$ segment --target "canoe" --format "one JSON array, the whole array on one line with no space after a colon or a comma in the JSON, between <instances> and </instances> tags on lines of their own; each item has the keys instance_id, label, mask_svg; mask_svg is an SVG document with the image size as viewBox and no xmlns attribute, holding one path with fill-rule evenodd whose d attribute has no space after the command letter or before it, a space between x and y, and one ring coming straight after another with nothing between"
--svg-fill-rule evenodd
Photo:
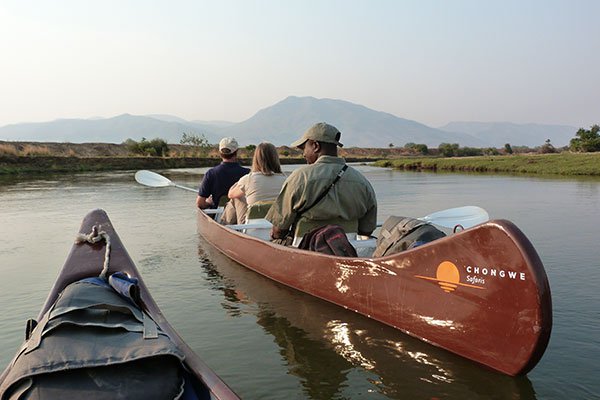
<instances>
[{"instance_id":1,"label":"canoe","mask_svg":"<svg viewBox=\"0 0 600 400\"><path fill-rule=\"evenodd\" d=\"M27 391L28 379L32 377L34 382L49 383L45 389L49 398L133 398L133 395L113 392L119 385L136 389L140 398L158 398L156 389L162 390L172 382L166 382L167 376L175 376L175 389L187 399L240 399L192 350L168 322L152 297L139 272L123 245L106 213L98 209L90 212L82 222L80 233L101 232L88 238L101 236L104 231L110 242L110 255L105 276L110 279L99 278L106 260L106 239L97 243L75 243L35 322L27 322L26 342L0 377L0 399L21 398L37 398L43 391L32 394ZM131 299L117 294L106 282L127 282L136 280L137 284L127 287L123 293ZM116 331L125 341L108 341L108 346L101 346L105 333ZM35 358L36 351L44 356L44 367L34 367L36 359L27 359L23 368L23 357L31 355ZM104 364L99 363L90 349L95 350L103 359ZM55 386L61 379L68 384L58 390ZM82 355L81 359L69 359L70 353ZM117 322L113 325L120 329L110 330L111 317ZM153 374L160 377L152 381L144 378ZM144 376L150 365L155 365L155 370ZM64 367L59 371L51 370L62 363ZM115 361L121 353L126 354L119 362ZM105 382L107 375L117 381ZM67 346L58 346L62 337ZM21 368L26 374L18 380ZM98 386L90 390L89 381ZM36 368L46 373L35 375ZM102 322L95 318L102 312ZM111 372L111 368L116 368L117 373ZM131 344L126 349L124 343Z\"/></svg>"},{"instance_id":2,"label":"canoe","mask_svg":"<svg viewBox=\"0 0 600 400\"><path fill-rule=\"evenodd\" d=\"M252 309L248 316L254 315L258 326L271 337L290 375L299 377L308 393L323 393L324 388L328 387L326 398L344 398L344 388L350 381L357 392L362 385L354 372L363 369L369 372L362 378L367 388L374 381L378 391L391 399L429 399L436 398L457 399L536 399L533 385L526 375L515 377L501 374L407 335L393 328L273 281L234 262L200 237L198 249L204 274L211 277L211 286L222 295L222 307L227 312Z\"/></svg>"},{"instance_id":3,"label":"canoe","mask_svg":"<svg viewBox=\"0 0 600 400\"><path fill-rule=\"evenodd\" d=\"M236 231L218 223L203 212L198 211L198 232L209 243L232 260L273 280L389 325L412 336L505 374L513 376L526 374L539 362L547 346L552 329L552 306L550 288L542 262L529 240L514 224L506 220L493 220L404 252L379 258L350 258L333 256L277 245Z\"/></svg>"}]
</instances>

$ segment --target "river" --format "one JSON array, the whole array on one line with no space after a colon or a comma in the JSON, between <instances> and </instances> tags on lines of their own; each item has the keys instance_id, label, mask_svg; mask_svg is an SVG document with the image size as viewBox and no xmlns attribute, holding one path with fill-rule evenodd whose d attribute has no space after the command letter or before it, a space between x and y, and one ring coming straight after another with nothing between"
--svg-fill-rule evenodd
<instances>
[{"instance_id":1,"label":"river","mask_svg":"<svg viewBox=\"0 0 600 400\"><path fill-rule=\"evenodd\" d=\"M554 325L549 345L540 363L525 377L511 378L491 371L398 332L386 326L271 281L226 259L196 234L195 194L174 188L151 189L134 183L133 171L53 176L40 178L3 178L0 182L0 318L0 367L6 366L22 341L26 319L36 316L65 259L84 215L93 208L105 209L160 307L183 339L244 399L529 399L600 399L600 383L597 378L600 362L600 180L510 176L402 172L363 166L358 167L374 185L378 197L380 222L390 215L422 216L441 209L465 205L477 205L486 209L492 218L510 219L529 237L544 263L552 292ZM197 188L203 169L159 171L179 183Z\"/></svg>"}]
</instances>

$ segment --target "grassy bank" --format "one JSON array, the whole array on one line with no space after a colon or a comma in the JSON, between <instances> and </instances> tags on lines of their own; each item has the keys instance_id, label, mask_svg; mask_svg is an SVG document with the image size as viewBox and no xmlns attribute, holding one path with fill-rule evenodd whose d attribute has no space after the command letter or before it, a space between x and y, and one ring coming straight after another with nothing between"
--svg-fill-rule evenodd
<instances>
[{"instance_id":1,"label":"grassy bank","mask_svg":"<svg viewBox=\"0 0 600 400\"><path fill-rule=\"evenodd\" d=\"M211 157L105 157L68 157L46 156L12 156L0 155L0 175L38 174L43 173L68 173L102 171L121 170L191 168L212 167L221 162L221 158ZM280 158L281 164L304 164L305 160L299 157ZM347 162L374 162L376 158L360 157L348 157ZM250 166L252 161L250 158L243 158L239 161L246 166Z\"/></svg>"},{"instance_id":2,"label":"grassy bank","mask_svg":"<svg viewBox=\"0 0 600 400\"><path fill-rule=\"evenodd\" d=\"M101 143L68 143L46 142L9 142L0 140L0 175L34 174L45 173L63 173L114 170L187 168L212 167L221 161L216 146L206 149L191 145L169 144L169 150L165 156L143 156L131 152L130 148L125 144ZM340 155L350 162L372 162L379 159L399 155L400 149L371 149L352 148L341 150ZM301 164L305 162L299 149L281 146L278 150L282 164ZM238 154L243 165L250 166L254 149L240 147Z\"/></svg>"},{"instance_id":3,"label":"grassy bank","mask_svg":"<svg viewBox=\"0 0 600 400\"><path fill-rule=\"evenodd\" d=\"M454 171L467 172L515 173L573 176L579 175L600 176L600 153L561 153L559 154L542 154L520 155L492 156L466 157L439 158L429 157L409 157L390 160L380 160L374 164L381 167L389 167L406 170Z\"/></svg>"}]
</instances>

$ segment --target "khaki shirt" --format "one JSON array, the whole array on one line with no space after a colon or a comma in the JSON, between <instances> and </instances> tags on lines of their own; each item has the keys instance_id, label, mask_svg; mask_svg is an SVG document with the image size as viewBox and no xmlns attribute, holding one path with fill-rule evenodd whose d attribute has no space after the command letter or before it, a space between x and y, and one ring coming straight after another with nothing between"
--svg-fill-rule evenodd
<instances>
[{"instance_id":1,"label":"khaki shirt","mask_svg":"<svg viewBox=\"0 0 600 400\"><path fill-rule=\"evenodd\" d=\"M268 213L266 217L275 227L285 231L289 229L295 220L297 212L309 207L331 184L345 163L344 158L332 156L320 156L314 164L302 167L292 172L285 182L280 194ZM315 221L321 220L340 219L347 221L358 221L358 233L370 233L375 230L377 221L377 208L375 192L367 179L359 172L350 166L340 179L324 198L307 212L302 214L302 218Z\"/></svg>"},{"instance_id":2,"label":"khaki shirt","mask_svg":"<svg viewBox=\"0 0 600 400\"><path fill-rule=\"evenodd\" d=\"M250 172L250 174L245 175L238 180L238 187L245 195L248 206L250 206L260 201L270 201L276 198L280 192L283 184L287 177L281 173L270 175L265 175L260 172Z\"/></svg>"}]
</instances>

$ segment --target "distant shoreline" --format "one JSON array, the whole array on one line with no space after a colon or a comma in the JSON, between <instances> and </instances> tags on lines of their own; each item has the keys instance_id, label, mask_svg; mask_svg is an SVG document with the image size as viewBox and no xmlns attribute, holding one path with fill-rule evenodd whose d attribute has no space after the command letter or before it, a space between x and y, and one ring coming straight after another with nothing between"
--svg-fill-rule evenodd
<instances>
[{"instance_id":1,"label":"distant shoreline","mask_svg":"<svg viewBox=\"0 0 600 400\"><path fill-rule=\"evenodd\" d=\"M212 147L202 153L198 146L180 145L169 145L169 157L143 156L132 154L124 144L98 143L75 144L71 143L13 142L0 141L0 175L13 175L67 173L119 170L190 168L212 167L220 162L216 148ZM406 150L399 148L341 148L339 154L349 162L368 162L380 167L389 167L397 169L415 171L474 172L501 174L530 174L572 176L600 176L600 153L574 153L566 152L551 154L523 154L488 156L461 157L417 156L406 155ZM283 146L278 148L282 164L301 164L305 162L299 150ZM240 148L239 153L240 160L243 165L251 165L252 149Z\"/></svg>"},{"instance_id":2,"label":"distant shoreline","mask_svg":"<svg viewBox=\"0 0 600 400\"><path fill-rule=\"evenodd\" d=\"M493 156L455 157L444 158L438 157L407 157L376 161L374 165L381 167L390 167L395 169L417 171L472 172L511 174L527 174L573 176L593 176L600 177L600 152L592 153L572 153L565 152L553 154L526 154Z\"/></svg>"},{"instance_id":3,"label":"distant shoreline","mask_svg":"<svg viewBox=\"0 0 600 400\"><path fill-rule=\"evenodd\" d=\"M0 175L36 174L45 173L66 173L115 170L191 168L210 167L221 162L217 150L214 146L207 149L203 149L197 146L174 144L169 144L169 155L165 157L155 156L145 156L132 153L125 144L101 143L14 142L8 141L0 141ZM354 148L341 150L340 155L350 162L373 162L380 159L401 154L402 149L369 149ZM282 146L278 150L282 164L291 164L304 163L301 150ZM239 157L242 164L251 166L252 149L239 148Z\"/></svg>"},{"instance_id":4,"label":"distant shoreline","mask_svg":"<svg viewBox=\"0 0 600 400\"><path fill-rule=\"evenodd\" d=\"M191 157L68 157L46 156L0 156L0 175L18 175L48 173L48 174L122 170L153 169L194 168L211 167L221 162L220 158L207 157L203 158ZM301 164L306 162L303 158L280 158L282 164ZM375 162L378 158L350 157L345 160L349 162ZM248 158L240 158L241 165L250 166L253 161Z\"/></svg>"}]
</instances>

